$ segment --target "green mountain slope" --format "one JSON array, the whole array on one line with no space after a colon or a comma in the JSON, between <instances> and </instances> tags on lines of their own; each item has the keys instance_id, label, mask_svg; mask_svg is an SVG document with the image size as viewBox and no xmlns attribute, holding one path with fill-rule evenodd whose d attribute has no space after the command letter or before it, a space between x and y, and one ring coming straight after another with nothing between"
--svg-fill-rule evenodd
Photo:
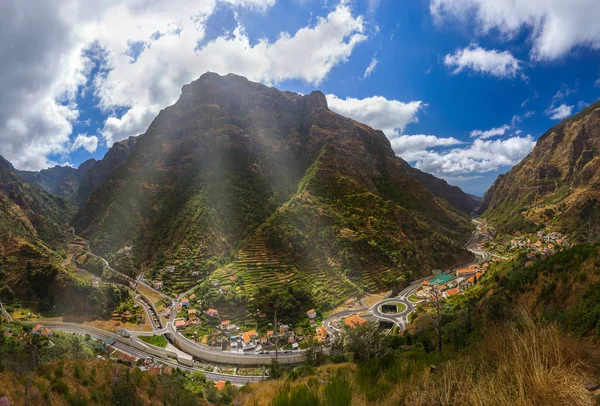
<instances>
[{"instance_id":1,"label":"green mountain slope","mask_svg":"<svg viewBox=\"0 0 600 406\"><path fill-rule=\"evenodd\" d=\"M0 213L0 228L3 232L2 236L7 237L11 236L25 238L32 241L39 240L52 247L57 247L63 244L66 240L65 230L71 214L70 208L65 200L50 194L33 185L24 182L16 175L13 166L0 156L0 205L3 209Z\"/></svg>"},{"instance_id":2,"label":"green mountain slope","mask_svg":"<svg viewBox=\"0 0 600 406\"><path fill-rule=\"evenodd\" d=\"M70 205L62 198L54 196L32 184L24 182L16 174L12 165L0 156L0 300L11 307L16 304L39 310L51 310L72 314L82 314L90 316L106 314L128 296L126 289L103 283L96 286L77 277L63 266L64 254L70 234L68 222L72 214Z\"/></svg>"},{"instance_id":3,"label":"green mountain slope","mask_svg":"<svg viewBox=\"0 0 600 406\"><path fill-rule=\"evenodd\" d=\"M600 238L600 207L598 203L600 196L600 102L596 102L572 117L561 122L541 136L532 152L520 163L505 175L499 177L485 195L483 207L486 216L499 227L500 231L513 232L511 231L533 230L543 225L548 225L561 231L572 234L581 240L596 241Z\"/></svg>"},{"instance_id":4,"label":"green mountain slope","mask_svg":"<svg viewBox=\"0 0 600 406\"><path fill-rule=\"evenodd\" d=\"M296 267L298 276L310 271L322 275L328 273L347 285L346 293L360 289L363 282L385 269L391 272L387 278L371 285L373 289L392 285L411 271L416 275L438 266L449 265L469 255L461 247L468 237L470 227L466 216L445 200L435 196L409 174L403 162L395 156L384 134L330 111L323 93L314 92L307 96L275 90L234 75L221 76L209 73L184 88L178 103L162 111L144 134L138 137L135 149L124 163L92 193L74 219L77 232L91 240L93 250L107 256L119 267L125 254L137 264L155 267L178 263L177 277L166 282L173 289L186 289L198 283L198 278L191 278L192 271L207 276L215 269L237 258L238 249L258 243L260 254L275 258L284 266ZM272 277L280 271L274 267L266 272Z\"/></svg>"}]
</instances>

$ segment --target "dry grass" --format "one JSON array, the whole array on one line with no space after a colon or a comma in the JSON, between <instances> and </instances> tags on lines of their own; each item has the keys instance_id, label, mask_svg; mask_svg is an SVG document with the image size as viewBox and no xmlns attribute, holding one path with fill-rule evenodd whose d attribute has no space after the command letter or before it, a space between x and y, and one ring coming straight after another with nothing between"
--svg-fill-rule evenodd
<instances>
[{"instance_id":1,"label":"dry grass","mask_svg":"<svg viewBox=\"0 0 600 406\"><path fill-rule=\"evenodd\" d=\"M398 388L385 404L398 404L400 400L409 405L507 405L596 405L595 396L589 393L583 386L585 382L594 378L590 369L583 360L583 341L569 338L563 335L556 325L539 325L523 312L520 323L511 327L494 329L487 334L485 340L468 354L444 364L437 373L423 372L420 380L412 389L405 384Z\"/></svg>"},{"instance_id":2,"label":"dry grass","mask_svg":"<svg viewBox=\"0 0 600 406\"><path fill-rule=\"evenodd\" d=\"M597 405L597 396L584 388L584 382L591 380L598 381L599 376L595 376L593 366L600 364L600 352L596 338L583 339L566 336L555 324L541 324L534 321L524 310L519 321L509 326L497 326L487 331L484 339L477 345L470 347L468 351L438 366L438 370L432 374L428 367L391 386L390 391L374 403L369 401L355 381L352 385L355 389L351 405L400 405L421 406L444 405L503 406L528 406ZM274 395L284 386L286 380L278 380L249 385L249 390L238 398L240 404L255 405L270 405ZM326 367L318 368L317 377L318 381L326 380ZM307 379L300 379L292 384L298 385Z\"/></svg>"}]
</instances>

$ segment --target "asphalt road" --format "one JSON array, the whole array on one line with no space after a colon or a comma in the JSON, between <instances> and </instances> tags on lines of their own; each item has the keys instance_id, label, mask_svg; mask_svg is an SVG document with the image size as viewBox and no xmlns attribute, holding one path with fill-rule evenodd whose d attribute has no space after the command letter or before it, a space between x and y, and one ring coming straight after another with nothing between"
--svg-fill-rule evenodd
<instances>
[{"instance_id":1,"label":"asphalt road","mask_svg":"<svg viewBox=\"0 0 600 406\"><path fill-rule=\"evenodd\" d=\"M0 312L6 317L9 322L12 321L12 317L10 315L4 308L1 302L0 303Z\"/></svg>"},{"instance_id":2,"label":"asphalt road","mask_svg":"<svg viewBox=\"0 0 600 406\"><path fill-rule=\"evenodd\" d=\"M244 385L247 383L261 381L263 377L257 376L241 376L209 372L199 369L186 366L171 362L170 360L159 358L123 343L116 341L110 346L122 352L139 358L144 358L151 357L155 359L160 359L160 362L166 365L184 370L193 371L199 371L205 374L206 378L213 381L223 380L228 381L235 385L240 386ZM112 334L102 335L88 331L82 328L74 327L52 327L53 330L61 331L67 333L72 333L82 335L89 334L94 339L103 341L112 336Z\"/></svg>"}]
</instances>

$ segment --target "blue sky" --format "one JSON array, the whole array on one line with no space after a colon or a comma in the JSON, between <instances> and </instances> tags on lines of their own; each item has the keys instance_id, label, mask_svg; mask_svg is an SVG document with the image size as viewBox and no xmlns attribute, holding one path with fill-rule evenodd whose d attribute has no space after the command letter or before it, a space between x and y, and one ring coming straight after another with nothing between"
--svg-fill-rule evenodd
<instances>
[{"instance_id":1,"label":"blue sky","mask_svg":"<svg viewBox=\"0 0 600 406\"><path fill-rule=\"evenodd\" d=\"M12 85L0 99L0 153L21 169L40 169L57 163L77 165L90 158L100 159L113 142L142 133L159 110L175 102L182 86L208 70L223 74L233 72L281 89L305 93L318 89L326 93L331 109L384 130L397 154L419 168L443 178L475 195L482 195L499 173L504 173L530 151L538 137L556 123L600 97L600 6L593 0L578 0L579 7L569 7L556 0L530 0L527 7L509 0L355 0L351 1L283 0L174 0L166 4L148 0L108 1L94 8L75 0L47 4L40 0L39 8L24 10L17 4L4 11L30 20L38 35L23 32L24 23L11 25L5 32L19 46L8 48L9 66L0 73L0 82ZM59 8L69 6L73 11L68 18Z\"/></svg>"}]
</instances>

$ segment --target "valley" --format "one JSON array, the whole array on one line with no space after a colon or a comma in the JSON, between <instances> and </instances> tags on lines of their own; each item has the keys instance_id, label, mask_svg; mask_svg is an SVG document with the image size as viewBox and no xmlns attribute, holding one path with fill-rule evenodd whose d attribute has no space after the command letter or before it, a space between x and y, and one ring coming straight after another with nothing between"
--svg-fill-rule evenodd
<instances>
[{"instance_id":1,"label":"valley","mask_svg":"<svg viewBox=\"0 0 600 406\"><path fill-rule=\"evenodd\" d=\"M595 172L598 104L593 104L544 134L528 158L498 179L481 200L411 166L396 155L384 133L331 111L324 93L316 91L307 95L277 90L232 74L223 76L209 72L184 87L177 102L159 113L145 133L114 144L101 160L89 160L78 169L55 167L36 173L16 170L7 160L0 160L0 311L4 338L0 350L27 355L26 345L33 345L52 362L60 362L52 350L55 340L63 350L70 343L82 351L80 360L126 364L131 370L161 375L163 371L196 394L219 393L255 404L264 387L274 386L270 399L298 396L296 382L326 374L311 396L321 399L335 384L359 390L353 401L379 405L389 393L424 405L432 399L403 384L401 377L430 384L436 397L442 375L453 361L469 363L463 352L497 351L482 344L493 330L518 340L516 328L527 334L557 337L562 330L580 345L600 323L595 312L598 245ZM574 363L577 376L595 376ZM587 395L579 386L573 393Z\"/></svg>"}]
</instances>

